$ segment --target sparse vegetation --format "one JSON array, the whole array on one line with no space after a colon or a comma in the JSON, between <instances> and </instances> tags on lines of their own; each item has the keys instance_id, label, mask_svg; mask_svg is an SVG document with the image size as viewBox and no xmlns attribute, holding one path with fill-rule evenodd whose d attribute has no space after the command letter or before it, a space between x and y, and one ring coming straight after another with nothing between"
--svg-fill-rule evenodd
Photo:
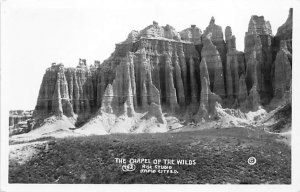
<instances>
[{"instance_id":1,"label":"sparse vegetation","mask_svg":"<svg viewBox=\"0 0 300 192\"><path fill-rule=\"evenodd\" d=\"M291 183L291 151L289 147L282 143L276 142L276 135L263 133L260 136L257 131L243 128L230 128L226 129L210 129L198 131L171 133L143 134L116 134L103 136L75 137L52 140L32 158L24 164L19 164L13 159L10 160L9 174L9 182L12 183L179 183L201 184L208 183L214 184L219 183L250 184L267 183L282 183L286 184ZM196 165L174 165L174 169L178 170L178 174L143 173L139 173L141 165L137 163L137 169L132 172L122 172L121 164L116 164L114 158L148 158L152 159L159 158L196 160ZM250 165L246 162L250 156L255 156L258 162L254 165Z\"/></svg>"}]
</instances>

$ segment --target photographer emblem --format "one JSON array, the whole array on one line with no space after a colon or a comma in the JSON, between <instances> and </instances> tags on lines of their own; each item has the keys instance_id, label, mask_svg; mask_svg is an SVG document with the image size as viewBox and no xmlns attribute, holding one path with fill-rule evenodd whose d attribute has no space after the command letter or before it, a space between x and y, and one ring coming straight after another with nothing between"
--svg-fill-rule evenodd
<instances>
[{"instance_id":1,"label":"photographer emblem","mask_svg":"<svg viewBox=\"0 0 300 192\"><path fill-rule=\"evenodd\" d=\"M129 171L134 171L136 168L137 167L133 164L129 164L127 165L123 165L122 167L122 171L126 172Z\"/></svg>"},{"instance_id":2,"label":"photographer emblem","mask_svg":"<svg viewBox=\"0 0 300 192\"><path fill-rule=\"evenodd\" d=\"M256 164L256 158L254 157L249 157L248 159L248 163L249 165L253 165Z\"/></svg>"}]
</instances>

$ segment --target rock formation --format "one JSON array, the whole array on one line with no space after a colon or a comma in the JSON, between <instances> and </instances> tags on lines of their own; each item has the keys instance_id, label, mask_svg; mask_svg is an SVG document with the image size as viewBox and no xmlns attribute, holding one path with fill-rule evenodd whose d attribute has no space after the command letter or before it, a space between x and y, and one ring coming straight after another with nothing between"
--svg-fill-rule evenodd
<instances>
[{"instance_id":1,"label":"rock formation","mask_svg":"<svg viewBox=\"0 0 300 192\"><path fill-rule=\"evenodd\" d=\"M226 88L227 92L226 93L228 100L229 104L232 104L239 96L240 75L245 74L244 56L243 52L237 51L236 46L235 37L236 36L232 35L232 31L230 27L228 25L225 30L225 34L227 49L227 53L226 58L227 56L226 65Z\"/></svg>"},{"instance_id":2,"label":"rock formation","mask_svg":"<svg viewBox=\"0 0 300 192\"><path fill-rule=\"evenodd\" d=\"M216 107L239 108L244 111L260 109L258 107L268 105L273 98L282 98L285 92L291 92L292 40L292 9L285 24L280 27L275 37L273 37L270 23L261 16L252 16L249 23L248 30L245 34L245 46L244 53L236 49L236 39L228 25L225 30L225 41L221 26L216 25L213 16L203 33L195 24L179 33L171 25L161 26L156 22L142 30L130 32L126 40L116 45L115 50L110 57L102 62L96 61L94 65L88 66L85 59L80 59L78 66L74 68L66 68L61 64L54 64L46 70L40 89L36 106L33 117L37 121L52 115L59 117L66 116L75 120L78 126L88 121L91 116L100 116L106 113L116 118L110 124L126 118L136 121L142 121L149 119L153 122L166 125L167 121L165 115L181 116L181 114L187 114L198 120L213 120L216 115ZM192 118L188 116L187 121ZM115 132L119 131L114 127Z\"/></svg>"},{"instance_id":3,"label":"rock formation","mask_svg":"<svg viewBox=\"0 0 300 192\"><path fill-rule=\"evenodd\" d=\"M86 68L79 67L75 68L65 68L62 64L53 65L47 69L46 73L43 78L42 84L40 90L37 104L35 110L34 114L38 115L42 115L53 114L60 116L65 115L68 117L74 117L74 114L79 114L85 117L90 116L94 112L97 107L93 104L95 103L94 90L92 80L92 75L90 69Z\"/></svg>"},{"instance_id":4,"label":"rock formation","mask_svg":"<svg viewBox=\"0 0 300 192\"><path fill-rule=\"evenodd\" d=\"M245 57L247 68L253 61L253 57L255 57L258 63L257 64L257 90L259 94L262 99L263 104L267 104L270 100L272 93L272 87L271 76L270 72L272 67L272 45L273 37L270 22L265 20L263 16L257 16L253 15L249 22L248 31L245 36ZM249 76L246 77L248 91L252 88L252 83L249 84ZM255 52L255 56L253 56L253 52Z\"/></svg>"},{"instance_id":5,"label":"rock formation","mask_svg":"<svg viewBox=\"0 0 300 192\"><path fill-rule=\"evenodd\" d=\"M9 133L10 137L12 135L24 133L31 131L34 125L34 121L32 119L33 110L26 111L22 110L12 110L10 111L9 112Z\"/></svg>"},{"instance_id":6,"label":"rock formation","mask_svg":"<svg viewBox=\"0 0 300 192\"><path fill-rule=\"evenodd\" d=\"M280 46L281 39L282 40L286 40L287 44L288 51L292 53L292 41L293 17L293 10L294 9L290 8L288 17L286 21L283 25L279 27L276 34L274 38L274 51L276 52L279 50Z\"/></svg>"},{"instance_id":7,"label":"rock formation","mask_svg":"<svg viewBox=\"0 0 300 192\"><path fill-rule=\"evenodd\" d=\"M202 50L201 55L206 61L208 67L208 71L210 79L210 89L218 95L224 98L225 98L225 90L224 79L222 62L219 53L217 49L213 44L211 40L211 34L210 32L203 40L203 46Z\"/></svg>"},{"instance_id":8,"label":"rock formation","mask_svg":"<svg viewBox=\"0 0 300 192\"><path fill-rule=\"evenodd\" d=\"M200 28L196 27L196 25L191 25L191 27L184 30L180 32L180 35L182 40L194 43L195 45L200 44L201 44L201 38L202 32Z\"/></svg>"},{"instance_id":9,"label":"rock formation","mask_svg":"<svg viewBox=\"0 0 300 192\"><path fill-rule=\"evenodd\" d=\"M105 92L102 98L102 102L100 111L102 112L109 113L113 113L112 105L112 101L114 96L113 92L113 88L111 84L108 84L106 88Z\"/></svg>"},{"instance_id":10,"label":"rock formation","mask_svg":"<svg viewBox=\"0 0 300 192\"><path fill-rule=\"evenodd\" d=\"M238 96L238 102L241 104L245 103L248 96L247 86L246 85L245 78L244 74L242 74L239 80L239 87L238 91L239 89Z\"/></svg>"},{"instance_id":11,"label":"rock formation","mask_svg":"<svg viewBox=\"0 0 300 192\"><path fill-rule=\"evenodd\" d=\"M286 41L282 40L279 52L277 54L274 64L275 69L274 80L274 97L278 99L281 99L285 94L289 92L291 84L292 77L291 58L291 54L288 50L286 43Z\"/></svg>"},{"instance_id":12,"label":"rock formation","mask_svg":"<svg viewBox=\"0 0 300 192\"><path fill-rule=\"evenodd\" d=\"M201 96L200 104L197 116L201 118L208 119L215 117L213 116L215 112L215 106L217 102L220 103L221 103L222 99L217 95L210 90L210 83L208 71L207 67L206 60L205 58L202 58L202 60L200 64L200 68L201 74L200 72L201 84Z\"/></svg>"},{"instance_id":13,"label":"rock formation","mask_svg":"<svg viewBox=\"0 0 300 192\"><path fill-rule=\"evenodd\" d=\"M221 59L223 70L223 74L227 74L226 73L226 45L224 39L223 31L221 26L215 24L215 19L216 18L212 17L209 24L204 31L202 38L203 39L208 36L211 32L211 40L212 42L216 47L219 53ZM226 80L226 76L224 75L224 83ZM224 87L224 88L226 92L226 83ZM208 65L209 67L209 64Z\"/></svg>"}]
</instances>

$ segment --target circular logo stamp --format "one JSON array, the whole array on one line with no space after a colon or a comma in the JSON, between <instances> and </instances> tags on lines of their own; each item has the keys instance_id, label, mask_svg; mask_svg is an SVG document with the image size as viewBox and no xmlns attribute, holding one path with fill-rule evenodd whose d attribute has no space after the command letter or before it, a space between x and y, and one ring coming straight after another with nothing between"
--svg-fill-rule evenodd
<instances>
[{"instance_id":1,"label":"circular logo stamp","mask_svg":"<svg viewBox=\"0 0 300 192\"><path fill-rule=\"evenodd\" d=\"M129 164L127 165L123 165L122 167L122 171L126 172L129 171L134 171L136 167L134 164Z\"/></svg>"},{"instance_id":2,"label":"circular logo stamp","mask_svg":"<svg viewBox=\"0 0 300 192\"><path fill-rule=\"evenodd\" d=\"M255 157L249 157L248 159L248 163L249 165L253 165L256 164L257 161Z\"/></svg>"}]
</instances>

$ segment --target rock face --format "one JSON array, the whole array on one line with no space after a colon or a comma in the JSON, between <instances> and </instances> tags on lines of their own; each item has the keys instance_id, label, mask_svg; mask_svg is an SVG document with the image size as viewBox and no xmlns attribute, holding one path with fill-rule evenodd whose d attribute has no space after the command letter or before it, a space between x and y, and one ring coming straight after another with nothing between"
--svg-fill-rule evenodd
<instances>
[{"instance_id":1,"label":"rock face","mask_svg":"<svg viewBox=\"0 0 300 192\"><path fill-rule=\"evenodd\" d=\"M279 27L276 34L274 38L274 47L275 51L278 51L279 47L280 49L280 44L281 40L286 40L287 42L287 47L290 53L291 52L292 54L292 41L293 17L293 10L294 9L290 8L288 17L286 21L283 25Z\"/></svg>"},{"instance_id":2,"label":"rock face","mask_svg":"<svg viewBox=\"0 0 300 192\"><path fill-rule=\"evenodd\" d=\"M257 90L262 100L262 104L266 104L270 101L272 94L272 78L270 72L272 68L272 45L273 37L270 22L265 20L263 16L252 16L249 22L248 31L245 36L245 53L246 67L253 66L253 61L254 63L253 57L255 57L257 62L257 76L255 77L257 80ZM253 84L252 84L248 74L246 77L248 91L252 88Z\"/></svg>"},{"instance_id":3,"label":"rock face","mask_svg":"<svg viewBox=\"0 0 300 192\"><path fill-rule=\"evenodd\" d=\"M203 60L203 57L206 61L208 67L209 79L206 80L210 80L210 89L218 95L224 98L225 98L225 91L224 78L222 62L218 51L215 45L214 46L211 40L211 34L210 32L203 40L203 46L201 54Z\"/></svg>"},{"instance_id":4,"label":"rock face","mask_svg":"<svg viewBox=\"0 0 300 192\"><path fill-rule=\"evenodd\" d=\"M226 74L226 45L224 39L223 31L221 26L215 24L215 19L216 18L212 17L209 24L206 28L203 34L202 39L203 39L206 37L211 33L211 40L212 42L216 47L219 53L221 59L223 70L223 74ZM226 76L224 76L224 83L226 80ZM223 88L225 88L225 92L226 91L226 87ZM226 84L224 85L226 86ZM209 67L209 64L208 65Z\"/></svg>"},{"instance_id":5,"label":"rock face","mask_svg":"<svg viewBox=\"0 0 300 192\"><path fill-rule=\"evenodd\" d=\"M274 97L277 98L281 99L285 94L285 93L289 93L290 88L292 79L292 73L291 58L291 54L288 50L286 43L286 41L282 40L281 42L281 46L279 51L277 54L274 64L275 69L274 84Z\"/></svg>"},{"instance_id":6,"label":"rock face","mask_svg":"<svg viewBox=\"0 0 300 192\"><path fill-rule=\"evenodd\" d=\"M248 93L246 84L244 75L242 74L239 80L239 86L238 101L241 104L245 103L248 96Z\"/></svg>"},{"instance_id":7,"label":"rock face","mask_svg":"<svg viewBox=\"0 0 300 192\"><path fill-rule=\"evenodd\" d=\"M207 67L206 60L205 58L202 58L202 60L200 64L200 68L201 74L200 72L201 84L201 99L199 108L197 116L206 119L210 119L214 117L215 109L216 102L221 103L222 99L217 95L210 90L210 83L208 71Z\"/></svg>"},{"instance_id":8,"label":"rock face","mask_svg":"<svg viewBox=\"0 0 300 192\"><path fill-rule=\"evenodd\" d=\"M43 78L42 84L40 90L37 104L35 110L34 115L41 115L54 114L60 116L64 115L68 117L74 117L75 114L86 117L90 116L90 114L94 112L97 107L93 104L95 103L94 86L92 80L92 73L90 69L86 68L79 67L75 68L66 68L62 64L54 65L48 68Z\"/></svg>"},{"instance_id":9,"label":"rock face","mask_svg":"<svg viewBox=\"0 0 300 192\"><path fill-rule=\"evenodd\" d=\"M248 30L245 34L245 47L244 52L236 50L236 39L228 25L225 30L225 40L221 26L216 25L213 16L203 34L200 29L194 25L178 33L171 25L161 26L156 22L142 30L130 32L126 40L116 45L115 50L108 59L102 62L96 61L94 65L88 66L85 59L80 59L78 66L74 68L66 68L61 64L54 64L46 70L40 89L36 106L33 117L37 120L53 115L60 117L65 116L74 119L79 126L88 121L91 116L108 114L117 118L128 118L138 122L149 119L157 124L166 124L165 113L177 116L187 114L198 120L213 120L216 116L216 107L239 108L246 111L259 109L260 106L267 106L273 98L283 99L285 91L291 93L292 39L292 9L285 24L279 28L277 34L273 37L270 23L261 16L252 16L249 23ZM119 131L114 128L115 133ZM112 124L118 121L114 120Z\"/></svg>"},{"instance_id":10,"label":"rock face","mask_svg":"<svg viewBox=\"0 0 300 192\"><path fill-rule=\"evenodd\" d=\"M113 92L113 88L111 84L108 84L105 90L105 92L102 98L104 99L102 99L101 110L99 111L103 112L108 113L113 113L112 105L112 101L114 96Z\"/></svg>"},{"instance_id":11,"label":"rock face","mask_svg":"<svg viewBox=\"0 0 300 192\"><path fill-rule=\"evenodd\" d=\"M133 54L129 53L127 55L116 68L116 76L113 82L112 86L113 92L112 107L114 112L118 115L125 114L130 117L133 116L134 112L134 97L135 93L133 91L132 87L135 87L135 82L131 82L133 73L131 73L132 69L134 72L132 55ZM132 67L133 69L130 68Z\"/></svg>"},{"instance_id":12,"label":"rock face","mask_svg":"<svg viewBox=\"0 0 300 192\"><path fill-rule=\"evenodd\" d=\"M227 53L226 58L227 56L226 63L226 86L227 90L226 94L228 99L229 104L232 104L239 96L240 98L240 89L239 91L240 85L240 76L244 74L245 74L245 69L244 56L243 52L237 51L236 46L236 40L234 35L232 35L232 31L230 27L228 25L225 30L225 34L227 49ZM244 92L244 90L241 91Z\"/></svg>"},{"instance_id":13,"label":"rock face","mask_svg":"<svg viewBox=\"0 0 300 192\"><path fill-rule=\"evenodd\" d=\"M201 44L201 40L202 32L200 28L196 27L196 25L191 25L191 27L184 30L180 32L180 35L182 40L194 43L196 45Z\"/></svg>"},{"instance_id":14,"label":"rock face","mask_svg":"<svg viewBox=\"0 0 300 192\"><path fill-rule=\"evenodd\" d=\"M205 30L203 35L204 35L205 38L209 33L213 34L211 36L211 39L213 42L224 41L223 33L222 28L221 26L215 24L215 19L216 18L212 17L209 23L209 24Z\"/></svg>"},{"instance_id":15,"label":"rock face","mask_svg":"<svg viewBox=\"0 0 300 192\"><path fill-rule=\"evenodd\" d=\"M33 111L16 110L13 110L9 111L9 126L13 126L17 124L22 121L25 121L31 118L32 117L32 113Z\"/></svg>"},{"instance_id":16,"label":"rock face","mask_svg":"<svg viewBox=\"0 0 300 192\"><path fill-rule=\"evenodd\" d=\"M10 137L12 135L24 133L31 131L34 125L32 118L33 111L31 110L27 111L21 110L12 110L10 111L9 112L9 133Z\"/></svg>"}]
</instances>

